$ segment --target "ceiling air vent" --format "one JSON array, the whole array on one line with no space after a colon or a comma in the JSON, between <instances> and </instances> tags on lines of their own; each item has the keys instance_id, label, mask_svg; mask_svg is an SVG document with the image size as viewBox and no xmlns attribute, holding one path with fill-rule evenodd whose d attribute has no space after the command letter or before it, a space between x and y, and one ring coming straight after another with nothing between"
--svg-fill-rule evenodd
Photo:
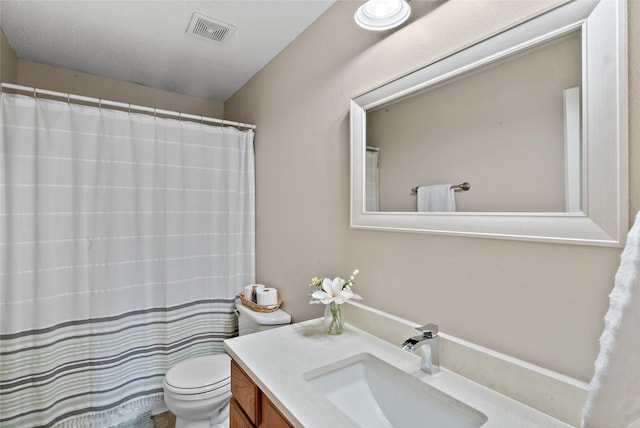
<instances>
[{"instance_id":1,"label":"ceiling air vent","mask_svg":"<svg viewBox=\"0 0 640 428\"><path fill-rule=\"evenodd\" d=\"M188 27L187 32L189 34L197 37L206 39L221 44L230 35L236 30L235 26L217 20L197 13L194 13Z\"/></svg>"}]
</instances>

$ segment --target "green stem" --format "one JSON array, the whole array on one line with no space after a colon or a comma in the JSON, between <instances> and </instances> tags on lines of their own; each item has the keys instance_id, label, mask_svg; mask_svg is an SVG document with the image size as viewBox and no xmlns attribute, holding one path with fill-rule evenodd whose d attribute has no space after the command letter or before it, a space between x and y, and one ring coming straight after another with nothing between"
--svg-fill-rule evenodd
<instances>
[{"instance_id":1,"label":"green stem","mask_svg":"<svg viewBox=\"0 0 640 428\"><path fill-rule=\"evenodd\" d=\"M342 315L340 306L334 302L331 302L329 308L332 316L331 321L327 329L327 334L337 335L343 333L343 328Z\"/></svg>"}]
</instances>

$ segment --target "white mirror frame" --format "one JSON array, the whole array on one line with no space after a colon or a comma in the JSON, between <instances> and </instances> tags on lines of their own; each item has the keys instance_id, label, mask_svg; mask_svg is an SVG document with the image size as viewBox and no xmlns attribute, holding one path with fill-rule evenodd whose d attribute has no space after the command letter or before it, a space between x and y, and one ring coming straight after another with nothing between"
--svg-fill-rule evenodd
<instances>
[{"instance_id":1,"label":"white mirror frame","mask_svg":"<svg viewBox=\"0 0 640 428\"><path fill-rule=\"evenodd\" d=\"M506 31L355 98L351 102L351 228L410 232L619 247L623 246L628 228L628 138L626 1L594 0L575 0ZM582 212L551 213L535 212L486 212L428 213L406 212L367 212L365 208L366 111L400 98L528 47L578 29L582 29Z\"/></svg>"}]
</instances>

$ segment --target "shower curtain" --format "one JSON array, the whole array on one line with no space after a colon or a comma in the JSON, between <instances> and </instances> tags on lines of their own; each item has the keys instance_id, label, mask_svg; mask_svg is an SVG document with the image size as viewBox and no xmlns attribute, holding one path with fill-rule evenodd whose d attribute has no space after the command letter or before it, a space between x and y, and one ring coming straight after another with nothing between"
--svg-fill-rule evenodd
<instances>
[{"instance_id":1,"label":"shower curtain","mask_svg":"<svg viewBox=\"0 0 640 428\"><path fill-rule=\"evenodd\" d=\"M378 163L379 153L375 151L366 151L366 175L365 173L366 181L366 200L366 211L375 212L379 211L379 200L378 177Z\"/></svg>"},{"instance_id":2,"label":"shower curtain","mask_svg":"<svg viewBox=\"0 0 640 428\"><path fill-rule=\"evenodd\" d=\"M110 427L138 417L161 404L163 376L171 365L189 357L223 352L222 341L236 334L237 324L233 314L235 295L254 280L254 183L253 132L77 105L0 92L0 427Z\"/></svg>"}]
</instances>

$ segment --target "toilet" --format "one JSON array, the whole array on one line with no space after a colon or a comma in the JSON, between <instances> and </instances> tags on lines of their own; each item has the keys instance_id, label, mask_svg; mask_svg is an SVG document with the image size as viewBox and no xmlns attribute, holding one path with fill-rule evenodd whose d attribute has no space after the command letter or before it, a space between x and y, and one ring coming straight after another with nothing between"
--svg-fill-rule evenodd
<instances>
[{"instance_id":1,"label":"toilet","mask_svg":"<svg viewBox=\"0 0 640 428\"><path fill-rule=\"evenodd\" d=\"M230 374L230 357L224 353L187 359L173 366L166 374L164 378L164 396L165 402L170 411L176 416L176 428L228 428L229 402L231 397ZM291 316L286 312L280 309L276 311L265 313L254 311L236 301L236 313L238 317L239 335L245 335L273 328L291 323Z\"/></svg>"}]
</instances>

